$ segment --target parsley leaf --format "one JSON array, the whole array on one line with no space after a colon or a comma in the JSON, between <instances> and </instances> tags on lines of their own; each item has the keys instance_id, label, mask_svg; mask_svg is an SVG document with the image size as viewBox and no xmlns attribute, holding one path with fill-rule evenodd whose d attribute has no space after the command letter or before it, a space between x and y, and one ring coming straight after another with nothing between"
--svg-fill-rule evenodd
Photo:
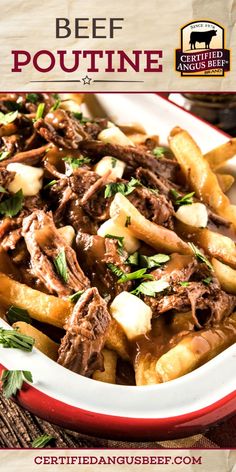
<instances>
[{"instance_id":1,"label":"parsley leaf","mask_svg":"<svg viewBox=\"0 0 236 472\"><path fill-rule=\"evenodd\" d=\"M20 390L21 390L23 383L24 379L32 383L33 382L32 375L30 371L14 370L4 370L1 377L3 394L6 398L10 398L12 395L16 395L19 389Z\"/></svg>"},{"instance_id":2,"label":"parsley leaf","mask_svg":"<svg viewBox=\"0 0 236 472\"><path fill-rule=\"evenodd\" d=\"M208 285L212 282L212 276L211 278L210 276L206 278L201 281L205 284Z\"/></svg>"},{"instance_id":3,"label":"parsley leaf","mask_svg":"<svg viewBox=\"0 0 236 472\"><path fill-rule=\"evenodd\" d=\"M86 157L76 158L71 157L67 156L69 157L64 157L63 160L68 163L68 164L73 170L82 166L85 164L89 164L91 161L92 160Z\"/></svg>"},{"instance_id":4,"label":"parsley leaf","mask_svg":"<svg viewBox=\"0 0 236 472\"><path fill-rule=\"evenodd\" d=\"M23 200L24 199L22 190L20 190L7 199L0 203L0 214L11 217L17 215L22 208Z\"/></svg>"},{"instance_id":5,"label":"parsley leaf","mask_svg":"<svg viewBox=\"0 0 236 472\"><path fill-rule=\"evenodd\" d=\"M179 285L185 287L189 286L189 282L187 281L183 281L181 282L180 280Z\"/></svg>"},{"instance_id":6,"label":"parsley leaf","mask_svg":"<svg viewBox=\"0 0 236 472\"><path fill-rule=\"evenodd\" d=\"M169 287L169 283L164 280L160 279L160 280L149 281L147 282L143 282L134 290L131 293L135 295L143 294L149 296L155 297L155 294L163 291Z\"/></svg>"},{"instance_id":7,"label":"parsley leaf","mask_svg":"<svg viewBox=\"0 0 236 472\"><path fill-rule=\"evenodd\" d=\"M135 280L144 278L147 279L153 280L153 276L150 274L146 274L147 269L145 268L141 269L140 269L134 272L129 273L125 273L118 279L118 283L124 283L131 280Z\"/></svg>"},{"instance_id":8,"label":"parsley leaf","mask_svg":"<svg viewBox=\"0 0 236 472\"><path fill-rule=\"evenodd\" d=\"M106 238L114 239L117 240L118 247L123 250L124 246L124 237L122 237L110 234L106 234L105 237Z\"/></svg>"},{"instance_id":9,"label":"parsley leaf","mask_svg":"<svg viewBox=\"0 0 236 472\"><path fill-rule=\"evenodd\" d=\"M28 311L12 305L7 312L6 316L9 323L12 324L18 321L21 321L31 324L31 320L32 321L29 315Z\"/></svg>"},{"instance_id":10,"label":"parsley leaf","mask_svg":"<svg viewBox=\"0 0 236 472\"><path fill-rule=\"evenodd\" d=\"M167 263L170 259L170 256L163 254L160 254L162 253L147 257L149 256L140 255L140 264L142 267L146 267L150 269L155 267L159 267L163 264Z\"/></svg>"},{"instance_id":11,"label":"parsley leaf","mask_svg":"<svg viewBox=\"0 0 236 472\"><path fill-rule=\"evenodd\" d=\"M54 104L50 109L50 112L53 111L57 110L60 106L61 102L60 98L56 99L56 100Z\"/></svg>"},{"instance_id":12,"label":"parsley leaf","mask_svg":"<svg viewBox=\"0 0 236 472\"><path fill-rule=\"evenodd\" d=\"M0 184L0 193L8 193L6 189L2 186Z\"/></svg>"},{"instance_id":13,"label":"parsley leaf","mask_svg":"<svg viewBox=\"0 0 236 472\"><path fill-rule=\"evenodd\" d=\"M4 160L5 159L9 156L10 152L8 151L2 151L0 154L0 161Z\"/></svg>"},{"instance_id":14,"label":"parsley leaf","mask_svg":"<svg viewBox=\"0 0 236 472\"><path fill-rule=\"evenodd\" d=\"M171 189L171 192L173 196L175 199L175 205L180 205L178 206L185 205L189 205L193 203L193 197L195 194L195 192L192 192L187 194L183 196L176 191L175 189Z\"/></svg>"},{"instance_id":15,"label":"parsley leaf","mask_svg":"<svg viewBox=\"0 0 236 472\"><path fill-rule=\"evenodd\" d=\"M163 157L166 151L166 148L159 146L155 147L152 151L153 155L158 158Z\"/></svg>"},{"instance_id":16,"label":"parsley leaf","mask_svg":"<svg viewBox=\"0 0 236 472\"><path fill-rule=\"evenodd\" d=\"M139 254L137 250L136 252L135 252L128 257L126 261L128 264L138 266L139 264Z\"/></svg>"},{"instance_id":17,"label":"parsley leaf","mask_svg":"<svg viewBox=\"0 0 236 472\"><path fill-rule=\"evenodd\" d=\"M55 440L55 438L51 435L44 434L36 438L31 444L32 448L42 448L46 446L50 442L53 440Z\"/></svg>"},{"instance_id":18,"label":"parsley leaf","mask_svg":"<svg viewBox=\"0 0 236 472\"><path fill-rule=\"evenodd\" d=\"M122 277L124 274L125 273L114 264L110 263L107 263L108 268L118 277Z\"/></svg>"},{"instance_id":19,"label":"parsley leaf","mask_svg":"<svg viewBox=\"0 0 236 472\"><path fill-rule=\"evenodd\" d=\"M39 94L35 93L28 93L26 96L26 102L27 102L35 104L40 100L40 98Z\"/></svg>"},{"instance_id":20,"label":"parsley leaf","mask_svg":"<svg viewBox=\"0 0 236 472\"><path fill-rule=\"evenodd\" d=\"M89 118L86 118L84 117L82 112L73 112L73 116L77 119L83 124L84 124L91 121Z\"/></svg>"},{"instance_id":21,"label":"parsley leaf","mask_svg":"<svg viewBox=\"0 0 236 472\"><path fill-rule=\"evenodd\" d=\"M69 296L68 298L72 303L76 303L82 295L84 292L84 290L80 290L82 291L77 291L77 292Z\"/></svg>"},{"instance_id":22,"label":"parsley leaf","mask_svg":"<svg viewBox=\"0 0 236 472\"><path fill-rule=\"evenodd\" d=\"M17 118L18 114L18 110L5 114L1 112L0 113L0 124L6 125L12 122Z\"/></svg>"},{"instance_id":23,"label":"parsley leaf","mask_svg":"<svg viewBox=\"0 0 236 472\"><path fill-rule=\"evenodd\" d=\"M196 246L192 243L188 243L194 254L197 259L201 262L205 263L210 270L213 271L213 267L209 261Z\"/></svg>"},{"instance_id":24,"label":"parsley leaf","mask_svg":"<svg viewBox=\"0 0 236 472\"><path fill-rule=\"evenodd\" d=\"M113 157L111 157L111 162L112 168L115 168L117 164L117 158Z\"/></svg>"},{"instance_id":25,"label":"parsley leaf","mask_svg":"<svg viewBox=\"0 0 236 472\"><path fill-rule=\"evenodd\" d=\"M46 184L43 188L44 190L51 187L57 183L57 180L52 180Z\"/></svg>"},{"instance_id":26,"label":"parsley leaf","mask_svg":"<svg viewBox=\"0 0 236 472\"><path fill-rule=\"evenodd\" d=\"M40 103L37 108L35 119L35 121L36 121L41 118L43 117L44 110L45 106L45 103Z\"/></svg>"},{"instance_id":27,"label":"parsley leaf","mask_svg":"<svg viewBox=\"0 0 236 472\"><path fill-rule=\"evenodd\" d=\"M35 341L31 336L29 336L22 334L16 330L10 329L12 330L7 330L0 328L0 344L2 344L4 348L10 348L19 349L24 351L31 352Z\"/></svg>"},{"instance_id":28,"label":"parsley leaf","mask_svg":"<svg viewBox=\"0 0 236 472\"><path fill-rule=\"evenodd\" d=\"M104 193L105 198L108 198L113 196L118 192L124 195L128 195L133 192L136 187L142 185L140 181L132 177L130 181L131 182L123 183L124 182L111 183L107 184L105 188L105 195Z\"/></svg>"},{"instance_id":29,"label":"parsley leaf","mask_svg":"<svg viewBox=\"0 0 236 472\"><path fill-rule=\"evenodd\" d=\"M68 272L66 258L64 248L63 251L62 249L54 260L54 264L57 272L60 277L66 282L67 282L68 278Z\"/></svg>"}]
</instances>

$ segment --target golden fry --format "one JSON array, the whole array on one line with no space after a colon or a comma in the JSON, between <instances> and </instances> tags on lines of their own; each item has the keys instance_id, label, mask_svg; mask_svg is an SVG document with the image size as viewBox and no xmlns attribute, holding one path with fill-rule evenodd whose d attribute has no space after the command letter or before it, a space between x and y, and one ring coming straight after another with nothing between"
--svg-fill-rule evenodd
<instances>
[{"instance_id":1,"label":"golden fry","mask_svg":"<svg viewBox=\"0 0 236 472\"><path fill-rule=\"evenodd\" d=\"M203 156L198 146L187 131L176 128L172 131L169 141L171 149L175 156L192 189L195 191L197 197L202 201L208 204L216 213L230 221L236 229L236 205L231 205L228 198L222 191L218 182L217 177L211 169L208 162Z\"/></svg>"},{"instance_id":2,"label":"golden fry","mask_svg":"<svg viewBox=\"0 0 236 472\"><path fill-rule=\"evenodd\" d=\"M217 178L220 186L223 192L226 193L232 186L235 180L233 176L229 174L218 174L217 172Z\"/></svg>"},{"instance_id":3,"label":"golden fry","mask_svg":"<svg viewBox=\"0 0 236 472\"><path fill-rule=\"evenodd\" d=\"M161 380L159 375L156 371L156 366L157 358L150 353L143 353L145 354L140 353L137 357L134 364L135 374L136 385L138 386L151 385L161 383Z\"/></svg>"},{"instance_id":4,"label":"golden fry","mask_svg":"<svg viewBox=\"0 0 236 472\"><path fill-rule=\"evenodd\" d=\"M225 263L231 266L236 268L236 250L235 243L230 238L219 233L213 232L207 229L199 230L196 240L196 243L206 251L211 256L219 259Z\"/></svg>"},{"instance_id":5,"label":"golden fry","mask_svg":"<svg viewBox=\"0 0 236 472\"><path fill-rule=\"evenodd\" d=\"M5 274L0 273L0 302L3 306L8 307L12 305L16 305L20 308L25 309L29 312L30 316L42 322L50 324L62 328L64 325L67 318L71 315L73 308L73 304L68 300L58 298L33 289L25 285L13 280Z\"/></svg>"},{"instance_id":6,"label":"golden fry","mask_svg":"<svg viewBox=\"0 0 236 472\"><path fill-rule=\"evenodd\" d=\"M221 262L214 258L212 260L212 264L214 268L216 276L218 279L223 290L224 290L229 293L236 295L236 270L233 269L227 265Z\"/></svg>"},{"instance_id":7,"label":"golden fry","mask_svg":"<svg viewBox=\"0 0 236 472\"><path fill-rule=\"evenodd\" d=\"M129 360L130 356L129 357L128 342L127 337L122 329L115 319L112 319L110 324L105 343L105 347L116 352L121 358L125 360Z\"/></svg>"},{"instance_id":8,"label":"golden fry","mask_svg":"<svg viewBox=\"0 0 236 472\"><path fill-rule=\"evenodd\" d=\"M103 372L98 370L94 372L92 378L99 381L107 383L115 384L116 382L116 372L117 358L117 354L113 351L107 349L103 349L102 352L104 360L104 370Z\"/></svg>"},{"instance_id":9,"label":"golden fry","mask_svg":"<svg viewBox=\"0 0 236 472\"><path fill-rule=\"evenodd\" d=\"M211 168L214 170L221 166L228 160L232 158L236 153L236 138L235 138L230 139L230 140L205 154L204 157L208 162Z\"/></svg>"},{"instance_id":10,"label":"golden fry","mask_svg":"<svg viewBox=\"0 0 236 472\"><path fill-rule=\"evenodd\" d=\"M190 372L211 359L236 341L236 314L233 314L232 316L226 319L224 323L215 328L200 330L202 331L192 333L183 338L178 344L161 357L156 364L156 372L160 377L162 382L166 382L182 376Z\"/></svg>"},{"instance_id":11,"label":"golden fry","mask_svg":"<svg viewBox=\"0 0 236 472\"><path fill-rule=\"evenodd\" d=\"M18 321L20 322L13 323L13 328L18 328L19 332L25 335L30 336L35 340L35 342L34 346L47 356L53 360L56 361L58 357L58 351L59 345L52 340L46 335L31 325L27 323Z\"/></svg>"},{"instance_id":12,"label":"golden fry","mask_svg":"<svg viewBox=\"0 0 236 472\"><path fill-rule=\"evenodd\" d=\"M117 192L110 208L110 217L121 226L125 226L128 216L130 220L129 230L136 238L145 242L157 250L169 253L178 252L176 253L186 254L191 253L189 246L185 242L181 240L175 232L154 223L145 218L123 194Z\"/></svg>"}]
</instances>

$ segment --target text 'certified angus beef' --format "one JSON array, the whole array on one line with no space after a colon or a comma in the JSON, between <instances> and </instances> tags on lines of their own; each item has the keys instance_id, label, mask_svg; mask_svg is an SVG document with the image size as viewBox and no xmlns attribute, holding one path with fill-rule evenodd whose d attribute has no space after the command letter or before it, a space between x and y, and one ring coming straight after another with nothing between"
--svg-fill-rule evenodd
<instances>
[{"instance_id":1,"label":"text 'certified angus beef'","mask_svg":"<svg viewBox=\"0 0 236 472\"><path fill-rule=\"evenodd\" d=\"M14 93L0 95L0 314L12 328L1 330L0 343L6 346L31 351L33 346L65 368L92 379L116 384L139 385L157 384L173 380L199 367L234 343L236 339L236 208L225 195L235 178L217 170L236 153L235 139L204 155L187 131L177 127L170 131L168 145L160 143L157 135L148 135L141 125L126 123L120 126L106 118L87 117L82 111L87 98L81 94ZM203 32L193 31L190 38L191 50L202 41L208 49L215 31Z\"/></svg>"}]
</instances>

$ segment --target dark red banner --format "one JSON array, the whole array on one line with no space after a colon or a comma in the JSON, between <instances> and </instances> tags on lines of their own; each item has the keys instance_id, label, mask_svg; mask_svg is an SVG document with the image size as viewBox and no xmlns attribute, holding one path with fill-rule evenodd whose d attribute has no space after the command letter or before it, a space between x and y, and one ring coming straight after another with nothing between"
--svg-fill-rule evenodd
<instances>
[{"instance_id":1,"label":"dark red banner","mask_svg":"<svg viewBox=\"0 0 236 472\"><path fill-rule=\"evenodd\" d=\"M183 73L194 73L208 71L217 69L221 69L224 71L230 71L230 51L227 49L211 49L198 52L184 52L180 49L176 49L176 70Z\"/></svg>"}]
</instances>

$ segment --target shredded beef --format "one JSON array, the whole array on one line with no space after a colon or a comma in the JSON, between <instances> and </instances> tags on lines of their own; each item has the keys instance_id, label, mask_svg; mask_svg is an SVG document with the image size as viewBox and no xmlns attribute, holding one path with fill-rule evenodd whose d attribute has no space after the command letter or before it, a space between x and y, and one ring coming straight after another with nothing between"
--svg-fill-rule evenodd
<instances>
[{"instance_id":1,"label":"shredded beef","mask_svg":"<svg viewBox=\"0 0 236 472\"><path fill-rule=\"evenodd\" d=\"M54 224L52 216L42 211L35 210L32 214L23 220L22 233L26 243L27 248L30 254L32 273L46 286L50 293L56 292L59 296L68 296L74 291L82 290L86 288L90 285L89 281L85 276L78 263L74 250L70 247L59 233ZM55 259L63 252L66 258L67 272L67 280L63 280L62 276L57 273L55 269Z\"/></svg>"},{"instance_id":2,"label":"shredded beef","mask_svg":"<svg viewBox=\"0 0 236 472\"><path fill-rule=\"evenodd\" d=\"M121 270L126 273L130 272L130 266L124 263L128 255L124 250L121 255L116 240L108 238L103 238L97 235L92 236L88 234L78 233L76 240L78 257L82 268L91 281L91 284L97 287L101 295L110 301L118 294L122 291L131 289L132 284L128 282L121 284L117 284L117 276L107 267L110 262L118 267Z\"/></svg>"},{"instance_id":3,"label":"shredded beef","mask_svg":"<svg viewBox=\"0 0 236 472\"><path fill-rule=\"evenodd\" d=\"M6 190L11 182L14 178L15 174L14 172L10 172L5 169L1 169L3 170L0 170L0 186L4 188ZM0 200L1 202L3 195L4 197L4 192L0 192Z\"/></svg>"},{"instance_id":4,"label":"shredded beef","mask_svg":"<svg viewBox=\"0 0 236 472\"><path fill-rule=\"evenodd\" d=\"M42 118L36 121L34 125L37 131L46 141L54 143L56 146L61 147L68 149L78 149L80 141L88 136L87 135L83 127L77 119L73 117L73 115L61 109L57 109L57 110L50 112L46 115L44 119Z\"/></svg>"},{"instance_id":5,"label":"shredded beef","mask_svg":"<svg viewBox=\"0 0 236 472\"><path fill-rule=\"evenodd\" d=\"M204 263L199 263L191 256L187 256L175 254L171 256L171 261L163 268L158 268L151 273L156 280L162 279L166 281L170 284L170 289L166 293L157 294L156 298L145 296L145 302L151 306L154 317L171 310L182 312L192 310L192 315L197 328L206 327L217 324L231 313L236 305L236 297L226 293L221 289L218 281ZM209 282L204 282L207 278L211 278Z\"/></svg>"},{"instance_id":6,"label":"shredded beef","mask_svg":"<svg viewBox=\"0 0 236 472\"><path fill-rule=\"evenodd\" d=\"M125 162L129 166L135 169L141 166L150 170L156 174L170 180L175 180L177 172L179 168L177 161L171 159L163 158L156 159L151 153L138 147L116 145L108 143L103 143L99 141L87 140L83 140L80 144L81 151L90 157L95 161L98 161L102 157L107 155L115 157Z\"/></svg>"},{"instance_id":7,"label":"shredded beef","mask_svg":"<svg viewBox=\"0 0 236 472\"><path fill-rule=\"evenodd\" d=\"M71 370L82 375L89 376L97 369L103 370L103 358L101 352L105 342L106 335L111 319L105 302L99 294L97 289L93 287L85 291L75 306L73 312L66 325L66 334L62 340L59 352L58 363Z\"/></svg>"},{"instance_id":8,"label":"shredded beef","mask_svg":"<svg viewBox=\"0 0 236 472\"><path fill-rule=\"evenodd\" d=\"M161 225L170 229L174 229L174 221L173 223L174 209L172 203L168 201L164 195L155 194L150 190L143 187L138 187L127 197L131 202L138 210L139 212L149 220L159 225Z\"/></svg>"}]
</instances>

